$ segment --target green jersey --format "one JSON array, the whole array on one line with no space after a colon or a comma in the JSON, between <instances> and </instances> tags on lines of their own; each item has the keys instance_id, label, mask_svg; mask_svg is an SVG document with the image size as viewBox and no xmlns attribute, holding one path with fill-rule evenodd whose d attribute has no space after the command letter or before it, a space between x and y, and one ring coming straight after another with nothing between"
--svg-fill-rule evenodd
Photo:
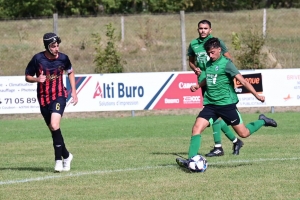
<instances>
[{"instance_id":1,"label":"green jersey","mask_svg":"<svg viewBox=\"0 0 300 200\"><path fill-rule=\"evenodd\" d=\"M219 59L215 61L207 61L206 66L205 73L201 73L201 77L205 76L207 89L204 95L204 100L203 105L211 104L216 105L227 105L231 104L238 103L238 98L234 88L234 80L233 82L235 76L240 73L236 67L230 60L222 55Z\"/></svg>"},{"instance_id":2,"label":"green jersey","mask_svg":"<svg viewBox=\"0 0 300 200\"><path fill-rule=\"evenodd\" d=\"M190 56L194 56L196 59L196 66L200 68L201 72L202 71L205 69L205 65L209 59L209 57L206 52L204 48L204 45L207 40L213 37L212 35L207 35L209 36L203 39L199 38L198 38L191 41L188 48L188 52L187 55ZM221 53L223 54L227 52L229 52L228 51L224 43L224 42L219 39L221 48Z\"/></svg>"}]
</instances>

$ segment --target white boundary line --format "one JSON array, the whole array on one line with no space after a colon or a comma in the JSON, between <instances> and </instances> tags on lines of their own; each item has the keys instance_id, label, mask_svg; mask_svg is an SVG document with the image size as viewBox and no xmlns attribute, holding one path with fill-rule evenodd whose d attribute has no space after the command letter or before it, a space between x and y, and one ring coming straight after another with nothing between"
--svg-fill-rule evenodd
<instances>
[{"instance_id":1,"label":"white boundary line","mask_svg":"<svg viewBox=\"0 0 300 200\"><path fill-rule=\"evenodd\" d=\"M62 178L71 177L75 177L87 175L98 174L105 174L119 172L137 171L142 170L149 170L162 168L169 167L173 167L177 166L175 163L174 165L156 166L152 166L137 168L118 169L116 170L101 170L86 172L71 173L65 174L61 173L60 175L47 176L27 179L16 180L0 181L0 185L7 185L11 184L24 183L38 181L42 181L52 179ZM209 163L210 166L224 164L245 163L257 162L276 161L298 160L300 159L300 157L293 157L291 158L275 158L265 159L245 160L234 160L215 162Z\"/></svg>"}]
</instances>

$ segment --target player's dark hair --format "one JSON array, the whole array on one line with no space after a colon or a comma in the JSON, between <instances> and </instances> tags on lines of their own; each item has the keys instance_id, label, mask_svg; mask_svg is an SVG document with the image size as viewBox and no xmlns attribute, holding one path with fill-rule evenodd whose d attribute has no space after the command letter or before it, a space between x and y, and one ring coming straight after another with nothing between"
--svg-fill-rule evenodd
<instances>
[{"instance_id":1,"label":"player's dark hair","mask_svg":"<svg viewBox=\"0 0 300 200\"><path fill-rule=\"evenodd\" d=\"M218 38L213 37L213 38L208 39L205 43L204 45L204 49L207 51L209 51L211 49L215 48L219 48L220 46L220 42Z\"/></svg>"},{"instance_id":2,"label":"player's dark hair","mask_svg":"<svg viewBox=\"0 0 300 200\"><path fill-rule=\"evenodd\" d=\"M211 22L207 20L201 20L198 24L198 28L200 24L208 24L211 29Z\"/></svg>"}]
</instances>

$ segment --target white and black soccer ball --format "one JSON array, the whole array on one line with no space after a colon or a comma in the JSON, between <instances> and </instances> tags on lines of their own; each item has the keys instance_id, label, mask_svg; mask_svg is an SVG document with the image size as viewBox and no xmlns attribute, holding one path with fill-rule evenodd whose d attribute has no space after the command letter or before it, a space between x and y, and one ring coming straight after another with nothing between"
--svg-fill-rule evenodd
<instances>
[{"instance_id":1,"label":"white and black soccer ball","mask_svg":"<svg viewBox=\"0 0 300 200\"><path fill-rule=\"evenodd\" d=\"M195 155L197 156L193 156L190 160L189 164L188 165L189 169L194 172L205 172L208 166L207 160L202 156L200 155Z\"/></svg>"}]
</instances>

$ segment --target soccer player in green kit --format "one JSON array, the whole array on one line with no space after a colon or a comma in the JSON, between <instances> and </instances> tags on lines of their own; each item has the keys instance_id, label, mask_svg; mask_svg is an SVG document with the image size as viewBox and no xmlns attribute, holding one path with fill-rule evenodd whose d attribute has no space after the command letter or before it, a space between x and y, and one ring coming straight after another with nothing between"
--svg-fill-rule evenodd
<instances>
[{"instance_id":1,"label":"soccer player in green kit","mask_svg":"<svg viewBox=\"0 0 300 200\"><path fill-rule=\"evenodd\" d=\"M206 64L206 68L201 74L199 78L199 83L190 87L191 91L195 91L206 84L207 89L204 95L204 107L197 117L192 129L192 133L187 160L179 158L175 159L179 166L188 168L189 159L198 154L201 144L201 134L205 129L207 127L213 124L218 118L222 118L226 124L231 126L240 137L244 138L248 137L263 126L277 127L275 120L268 118L264 114L259 115L258 120L250 123L245 126L236 106L239 100L234 88L234 78L236 78L249 92L253 94L256 99L262 102L265 102L265 97L257 93L251 84L246 81L232 62L221 54L220 42L218 38L211 38L205 42L204 47L210 59Z\"/></svg>"},{"instance_id":2,"label":"soccer player in green kit","mask_svg":"<svg viewBox=\"0 0 300 200\"><path fill-rule=\"evenodd\" d=\"M199 77L201 73L205 68L205 66L209 58L204 48L204 43L209 39L213 37L211 34L212 29L211 28L211 22L207 20L201 20L198 24L198 29L199 37L191 41L188 49L189 63L190 68L194 71L197 76ZM233 142L233 154L238 156L240 148L243 146L243 142L235 136L235 135L223 120L218 120L212 125L214 142L215 143L214 148L208 153L204 156L211 157L216 156L220 156L224 155L224 153L221 142L221 129L225 133L226 137ZM219 39L220 43L221 51L222 55L232 60L232 58L225 45L223 41ZM202 92L203 97L206 89L205 85L201 88Z\"/></svg>"}]
</instances>

